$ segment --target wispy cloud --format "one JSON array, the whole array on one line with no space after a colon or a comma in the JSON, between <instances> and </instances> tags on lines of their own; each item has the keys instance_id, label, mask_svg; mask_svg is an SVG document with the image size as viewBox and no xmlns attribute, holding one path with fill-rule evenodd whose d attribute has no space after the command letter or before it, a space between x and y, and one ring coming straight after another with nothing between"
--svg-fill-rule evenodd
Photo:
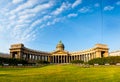
<instances>
[{"instance_id":1,"label":"wispy cloud","mask_svg":"<svg viewBox=\"0 0 120 82\"><path fill-rule=\"evenodd\" d=\"M101 5L99 3L95 3L94 5L95 7L99 7Z\"/></svg>"},{"instance_id":2,"label":"wispy cloud","mask_svg":"<svg viewBox=\"0 0 120 82\"><path fill-rule=\"evenodd\" d=\"M90 11L90 7L83 7L78 11L81 13L86 13Z\"/></svg>"},{"instance_id":3,"label":"wispy cloud","mask_svg":"<svg viewBox=\"0 0 120 82\"><path fill-rule=\"evenodd\" d=\"M47 3L46 3L38 5L31 9L27 8L29 9L26 9L20 13L18 14L22 15L32 13L37 13L44 10L49 8L52 7L53 3L51 2Z\"/></svg>"},{"instance_id":4,"label":"wispy cloud","mask_svg":"<svg viewBox=\"0 0 120 82\"><path fill-rule=\"evenodd\" d=\"M120 1L119 1L115 3L117 4L115 5L120 5Z\"/></svg>"},{"instance_id":5,"label":"wispy cloud","mask_svg":"<svg viewBox=\"0 0 120 82\"><path fill-rule=\"evenodd\" d=\"M14 14L22 10L24 10L28 8L31 8L38 4L38 0L28 0L28 1L20 5L16 8L14 10L10 11L10 14Z\"/></svg>"},{"instance_id":6,"label":"wispy cloud","mask_svg":"<svg viewBox=\"0 0 120 82\"><path fill-rule=\"evenodd\" d=\"M77 0L72 4L72 8L76 7L77 6L82 3L82 0Z\"/></svg>"},{"instance_id":7,"label":"wispy cloud","mask_svg":"<svg viewBox=\"0 0 120 82\"><path fill-rule=\"evenodd\" d=\"M17 4L23 2L25 0L12 0L13 5L14 4Z\"/></svg>"},{"instance_id":8,"label":"wispy cloud","mask_svg":"<svg viewBox=\"0 0 120 82\"><path fill-rule=\"evenodd\" d=\"M114 9L114 7L112 6L105 6L104 9L104 11L110 11Z\"/></svg>"},{"instance_id":9,"label":"wispy cloud","mask_svg":"<svg viewBox=\"0 0 120 82\"><path fill-rule=\"evenodd\" d=\"M54 11L53 12L52 14L54 15L58 15L68 8L69 8L71 4L63 2L61 6Z\"/></svg>"},{"instance_id":10,"label":"wispy cloud","mask_svg":"<svg viewBox=\"0 0 120 82\"><path fill-rule=\"evenodd\" d=\"M64 20L64 17L60 18L55 18L51 21L49 21L46 23L41 25L40 28L42 28L48 26L53 25L58 22Z\"/></svg>"},{"instance_id":11,"label":"wispy cloud","mask_svg":"<svg viewBox=\"0 0 120 82\"><path fill-rule=\"evenodd\" d=\"M69 14L68 15L69 19L71 17L75 17L79 15L75 13L71 13Z\"/></svg>"}]
</instances>

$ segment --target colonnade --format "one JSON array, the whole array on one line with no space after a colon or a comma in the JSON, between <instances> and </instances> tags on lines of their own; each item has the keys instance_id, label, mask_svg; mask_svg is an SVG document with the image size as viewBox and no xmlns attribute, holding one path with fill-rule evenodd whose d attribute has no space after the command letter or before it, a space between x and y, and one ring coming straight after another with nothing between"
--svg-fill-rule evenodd
<instances>
[{"instance_id":1,"label":"colonnade","mask_svg":"<svg viewBox=\"0 0 120 82\"><path fill-rule=\"evenodd\" d=\"M52 63L69 63L74 60L81 60L85 62L87 62L92 59L95 58L96 58L96 53L94 52L95 53L81 54L76 54L62 55L51 55L41 54L37 54L23 53L21 54L20 58L24 60L31 61L31 62L34 61L43 60L44 61L48 61ZM18 54L16 53L17 56L19 56L19 52Z\"/></svg>"},{"instance_id":2,"label":"colonnade","mask_svg":"<svg viewBox=\"0 0 120 82\"><path fill-rule=\"evenodd\" d=\"M30 62L34 62L40 60L45 61L49 61L50 63L50 59L49 59L50 57L47 52L47 54L45 53L32 53L18 52L11 52L10 54L11 58L13 58L22 59Z\"/></svg>"},{"instance_id":3,"label":"colonnade","mask_svg":"<svg viewBox=\"0 0 120 82\"><path fill-rule=\"evenodd\" d=\"M22 56L23 61L24 60L31 61L43 60L44 61L49 61L49 56L43 55L30 54L24 53Z\"/></svg>"},{"instance_id":4,"label":"colonnade","mask_svg":"<svg viewBox=\"0 0 120 82\"><path fill-rule=\"evenodd\" d=\"M69 63L74 60L81 60L85 62L86 62L94 58L96 58L96 57L95 53L88 53L90 54L86 54L74 55L75 54L71 55L53 55L51 61L53 63Z\"/></svg>"}]
</instances>

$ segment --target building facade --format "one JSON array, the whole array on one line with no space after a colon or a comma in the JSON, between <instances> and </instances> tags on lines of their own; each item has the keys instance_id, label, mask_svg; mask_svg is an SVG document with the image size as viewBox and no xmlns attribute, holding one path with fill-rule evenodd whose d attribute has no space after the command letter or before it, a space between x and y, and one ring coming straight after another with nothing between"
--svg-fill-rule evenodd
<instances>
[{"instance_id":1,"label":"building facade","mask_svg":"<svg viewBox=\"0 0 120 82\"><path fill-rule=\"evenodd\" d=\"M109 53L109 56L120 56L120 50L116 50L118 51L113 51Z\"/></svg>"},{"instance_id":2,"label":"building facade","mask_svg":"<svg viewBox=\"0 0 120 82\"><path fill-rule=\"evenodd\" d=\"M5 58L9 58L9 54L5 53L1 53L0 51L0 57Z\"/></svg>"},{"instance_id":3,"label":"building facade","mask_svg":"<svg viewBox=\"0 0 120 82\"><path fill-rule=\"evenodd\" d=\"M75 52L69 52L65 50L65 46L64 45L61 41L57 44L56 49L56 50L52 52L46 52L34 50L27 48L22 44L15 44L11 45L10 52L10 57L13 58L23 59L28 61L31 62L35 62L41 60L48 61L52 63L69 63L74 60L81 60L85 62L89 61L90 60L95 58L108 57L108 50L109 50L107 46L108 45L102 44L96 44L93 48L86 50Z\"/></svg>"}]
</instances>

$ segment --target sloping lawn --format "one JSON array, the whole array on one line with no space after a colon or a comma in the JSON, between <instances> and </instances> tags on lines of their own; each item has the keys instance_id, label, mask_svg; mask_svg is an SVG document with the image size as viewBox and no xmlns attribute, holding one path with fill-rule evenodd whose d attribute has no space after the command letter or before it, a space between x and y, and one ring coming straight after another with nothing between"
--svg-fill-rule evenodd
<instances>
[{"instance_id":1,"label":"sloping lawn","mask_svg":"<svg viewBox=\"0 0 120 82\"><path fill-rule=\"evenodd\" d=\"M90 66L92 67L88 68L81 67L77 65L51 65L47 66L34 68L0 68L0 82L120 82L120 66L94 66L96 67Z\"/></svg>"}]
</instances>

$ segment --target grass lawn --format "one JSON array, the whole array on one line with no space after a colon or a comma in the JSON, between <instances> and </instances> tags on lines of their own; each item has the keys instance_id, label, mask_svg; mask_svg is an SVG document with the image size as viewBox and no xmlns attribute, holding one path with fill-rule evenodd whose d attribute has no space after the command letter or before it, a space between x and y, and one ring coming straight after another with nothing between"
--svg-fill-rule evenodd
<instances>
[{"instance_id":1,"label":"grass lawn","mask_svg":"<svg viewBox=\"0 0 120 82\"><path fill-rule=\"evenodd\" d=\"M51 65L47 66L34 68L0 68L0 82L120 82L120 66L98 66L94 67L92 66L89 68L84 68L77 65Z\"/></svg>"}]
</instances>

